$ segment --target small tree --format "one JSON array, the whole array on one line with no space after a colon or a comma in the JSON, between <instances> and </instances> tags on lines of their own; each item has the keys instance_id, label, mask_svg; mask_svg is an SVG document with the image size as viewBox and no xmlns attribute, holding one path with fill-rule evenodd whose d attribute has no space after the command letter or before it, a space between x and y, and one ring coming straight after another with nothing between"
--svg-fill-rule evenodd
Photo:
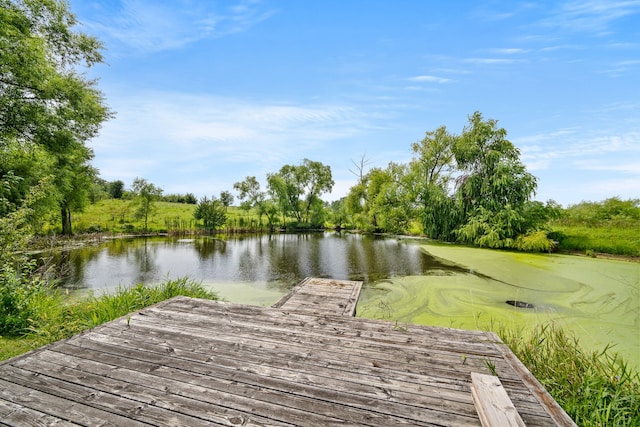
<instances>
[{"instance_id":1,"label":"small tree","mask_svg":"<svg viewBox=\"0 0 640 427\"><path fill-rule=\"evenodd\" d=\"M116 180L108 183L108 191L111 198L116 199L122 199L124 192L124 182L120 180Z\"/></svg>"},{"instance_id":2,"label":"small tree","mask_svg":"<svg viewBox=\"0 0 640 427\"><path fill-rule=\"evenodd\" d=\"M280 207L283 218L287 216L293 216L299 224L310 225L311 221L311 214L321 201L320 197L323 193L330 192L334 184L330 167L319 162L304 159L301 165L284 165L278 173L267 174L267 180L269 192Z\"/></svg>"},{"instance_id":3,"label":"small tree","mask_svg":"<svg viewBox=\"0 0 640 427\"><path fill-rule=\"evenodd\" d=\"M225 212L227 211L229 206L233 205L234 198L232 194L228 191L222 191L220 194L220 201L224 207L225 208Z\"/></svg>"},{"instance_id":4,"label":"small tree","mask_svg":"<svg viewBox=\"0 0 640 427\"><path fill-rule=\"evenodd\" d=\"M337 230L342 229L348 217L346 207L345 198L341 198L341 199L333 201L330 205L331 219L334 226Z\"/></svg>"},{"instance_id":5,"label":"small tree","mask_svg":"<svg viewBox=\"0 0 640 427\"><path fill-rule=\"evenodd\" d=\"M215 198L209 199L205 196L198 203L194 212L194 218L197 220L202 220L205 229L212 231L225 224L226 222L226 208L222 202L222 201Z\"/></svg>"},{"instance_id":6,"label":"small tree","mask_svg":"<svg viewBox=\"0 0 640 427\"><path fill-rule=\"evenodd\" d=\"M132 192L134 196L132 203L136 208L133 214L138 218L144 218L144 230L148 231L148 218L155 210L155 202L162 194L163 190L151 183L150 183L144 179L136 178L133 183L132 188Z\"/></svg>"}]
</instances>

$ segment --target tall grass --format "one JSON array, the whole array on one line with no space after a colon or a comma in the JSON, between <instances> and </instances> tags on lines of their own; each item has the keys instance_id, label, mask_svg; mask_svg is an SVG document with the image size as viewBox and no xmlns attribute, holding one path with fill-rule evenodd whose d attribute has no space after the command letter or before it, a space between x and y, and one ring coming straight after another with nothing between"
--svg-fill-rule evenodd
<instances>
[{"instance_id":1,"label":"tall grass","mask_svg":"<svg viewBox=\"0 0 640 427\"><path fill-rule=\"evenodd\" d=\"M113 294L106 294L99 297L93 297L87 305L82 305L83 317L91 327L101 324L148 306L152 305L179 295L205 299L217 299L216 295L206 290L198 283L191 281L186 278L181 278L174 280L169 280L156 287L139 284L130 288L120 288Z\"/></svg>"},{"instance_id":2,"label":"tall grass","mask_svg":"<svg viewBox=\"0 0 640 427\"><path fill-rule=\"evenodd\" d=\"M623 359L608 347L600 352L587 352L582 349L577 338L554 324L547 324L536 327L531 333L504 329L499 332L504 341L575 422L581 426L640 426L640 374L629 367Z\"/></svg>"},{"instance_id":3,"label":"tall grass","mask_svg":"<svg viewBox=\"0 0 640 427\"><path fill-rule=\"evenodd\" d=\"M608 225L593 226L577 225L556 225L551 227L555 233L556 238L559 242L559 249L566 251L577 251L585 253L604 253L617 255L634 256L640 256L640 222L635 223L630 223L624 226Z\"/></svg>"},{"instance_id":4,"label":"tall grass","mask_svg":"<svg viewBox=\"0 0 640 427\"><path fill-rule=\"evenodd\" d=\"M218 299L215 294L204 289L200 283L184 278L169 280L157 286L139 284L130 288L119 288L115 293L89 297L70 302L57 290L37 283L29 293L25 293L28 299L19 304L24 311L14 311L13 316L26 321L26 325L22 323L20 328L0 330L0 351L0 360L4 359L58 340L67 338L79 332L109 321L140 309L179 295L207 299Z\"/></svg>"},{"instance_id":5,"label":"tall grass","mask_svg":"<svg viewBox=\"0 0 640 427\"><path fill-rule=\"evenodd\" d=\"M555 234L554 239L558 241L560 250L579 251L594 254L598 252L603 253L630 256L640 256L640 199L621 200L615 197L599 202L583 202L566 208L560 217L555 219L548 224Z\"/></svg>"}]
</instances>

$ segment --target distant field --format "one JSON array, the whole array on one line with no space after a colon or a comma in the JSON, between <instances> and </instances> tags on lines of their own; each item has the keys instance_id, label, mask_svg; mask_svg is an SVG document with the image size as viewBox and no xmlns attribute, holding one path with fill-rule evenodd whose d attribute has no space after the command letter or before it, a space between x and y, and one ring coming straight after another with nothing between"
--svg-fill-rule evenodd
<instances>
[{"instance_id":1,"label":"distant field","mask_svg":"<svg viewBox=\"0 0 640 427\"><path fill-rule=\"evenodd\" d=\"M93 232L106 232L115 233L138 232L143 231L145 222L140 218L136 218L130 201L118 199L105 199L86 207L84 212L74 213L72 219L74 232L78 233ZM195 205L169 202L155 202L156 211L149 216L148 231L153 232L181 231L197 229L197 223L193 216ZM250 212L248 213L236 207L229 207L227 214L227 228L244 228L257 227L259 223L258 216Z\"/></svg>"},{"instance_id":2,"label":"distant field","mask_svg":"<svg viewBox=\"0 0 640 427\"><path fill-rule=\"evenodd\" d=\"M590 254L601 253L630 256L640 256L640 223L630 223L625 226L585 226L581 225L559 226L552 226L553 230L561 233L559 249L566 251L578 251Z\"/></svg>"}]
</instances>

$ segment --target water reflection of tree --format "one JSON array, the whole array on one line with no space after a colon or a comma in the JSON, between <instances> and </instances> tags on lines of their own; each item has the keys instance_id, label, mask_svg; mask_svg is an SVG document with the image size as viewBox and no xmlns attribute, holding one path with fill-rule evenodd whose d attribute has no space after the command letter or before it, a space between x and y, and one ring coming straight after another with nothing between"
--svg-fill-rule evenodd
<instances>
[{"instance_id":1,"label":"water reflection of tree","mask_svg":"<svg viewBox=\"0 0 640 427\"><path fill-rule=\"evenodd\" d=\"M242 236L238 238L229 235L225 241L217 237L207 237L185 242L164 238L115 239L102 246L78 249L60 256L53 262L67 272L66 284L83 284L85 271L107 271L118 268L112 273L128 284L138 281L148 283L161 278L157 275L160 270L173 271L179 259L189 264L190 259L200 259L200 265L194 274L204 274L206 280L256 281L270 283L281 282L288 286L308 276L314 276L365 281L369 283L396 276L428 274L432 271L452 271L450 266L446 266L423 251L419 245L403 239L348 234L312 233L308 234L279 234ZM94 280L87 276L88 281Z\"/></svg>"},{"instance_id":2,"label":"water reflection of tree","mask_svg":"<svg viewBox=\"0 0 640 427\"><path fill-rule=\"evenodd\" d=\"M123 255L127 253L131 248L131 247L135 245L136 240L132 239L118 238L112 240L108 243L106 247L108 256L114 256L114 257Z\"/></svg>"},{"instance_id":3,"label":"water reflection of tree","mask_svg":"<svg viewBox=\"0 0 640 427\"><path fill-rule=\"evenodd\" d=\"M140 244L128 251L127 256L127 260L133 260L138 268L138 275L136 278L136 283L147 283L151 280L158 269L157 265L154 261L157 257L157 246L151 242L145 237Z\"/></svg>"},{"instance_id":4,"label":"water reflection of tree","mask_svg":"<svg viewBox=\"0 0 640 427\"><path fill-rule=\"evenodd\" d=\"M214 258L216 254L225 255L227 249L227 245L225 240L214 238L204 238L195 241L194 246L198 255L200 260L204 260Z\"/></svg>"},{"instance_id":5,"label":"water reflection of tree","mask_svg":"<svg viewBox=\"0 0 640 427\"><path fill-rule=\"evenodd\" d=\"M88 246L78 249L57 251L46 254L39 257L39 262L44 270L46 275L56 279L64 288L75 289L83 288L84 276L87 265L98 258L103 249L102 247L92 246Z\"/></svg>"}]
</instances>

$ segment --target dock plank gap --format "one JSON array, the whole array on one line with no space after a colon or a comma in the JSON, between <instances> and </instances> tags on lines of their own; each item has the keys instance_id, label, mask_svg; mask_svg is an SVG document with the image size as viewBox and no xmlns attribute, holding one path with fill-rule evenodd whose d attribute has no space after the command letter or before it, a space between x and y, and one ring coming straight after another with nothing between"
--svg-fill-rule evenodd
<instances>
[{"instance_id":1,"label":"dock plank gap","mask_svg":"<svg viewBox=\"0 0 640 427\"><path fill-rule=\"evenodd\" d=\"M576 426L495 333L412 325L353 317L361 282L307 278L273 307L260 307L182 297L176 297L66 339L0 363L0 425L171 426L482 426L472 395L472 373L486 375L495 372L506 396L488 398L511 404L526 426Z\"/></svg>"}]
</instances>

